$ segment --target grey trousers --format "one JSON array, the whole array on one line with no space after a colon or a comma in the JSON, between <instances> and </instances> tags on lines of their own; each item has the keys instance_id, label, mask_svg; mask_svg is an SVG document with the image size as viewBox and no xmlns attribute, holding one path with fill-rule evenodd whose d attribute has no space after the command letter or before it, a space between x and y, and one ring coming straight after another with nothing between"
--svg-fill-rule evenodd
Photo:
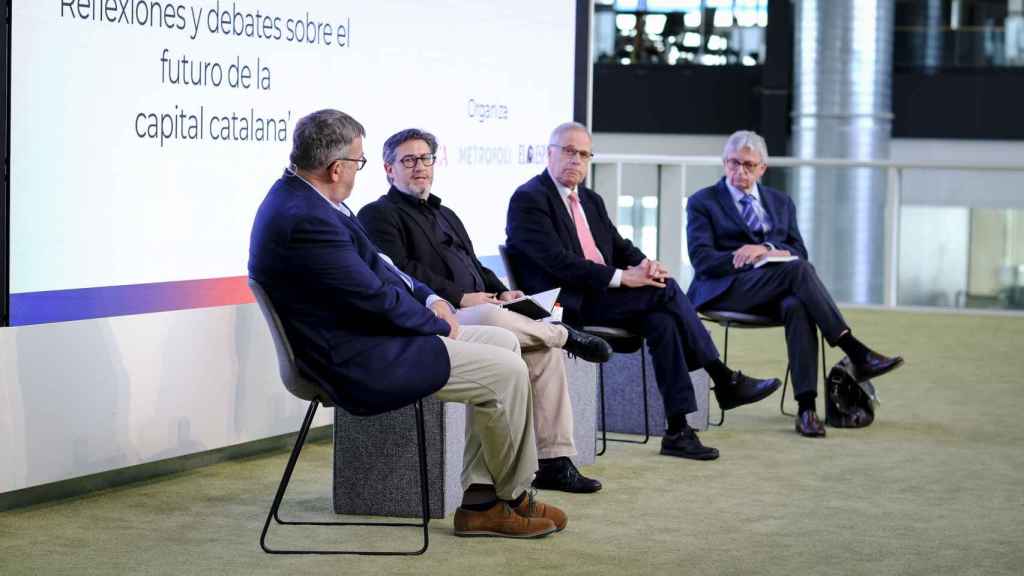
<instances>
[{"instance_id":1,"label":"grey trousers","mask_svg":"<svg viewBox=\"0 0 1024 576\"><path fill-rule=\"evenodd\" d=\"M502 328L487 326L463 326L458 339L441 338L447 349L451 366L449 380L435 395L439 400L467 404L466 439L462 477L463 490L474 484L494 485L498 498L512 500L529 488L538 465L533 423L532 394L527 367L520 355L520 345L515 335Z\"/></svg>"}]
</instances>

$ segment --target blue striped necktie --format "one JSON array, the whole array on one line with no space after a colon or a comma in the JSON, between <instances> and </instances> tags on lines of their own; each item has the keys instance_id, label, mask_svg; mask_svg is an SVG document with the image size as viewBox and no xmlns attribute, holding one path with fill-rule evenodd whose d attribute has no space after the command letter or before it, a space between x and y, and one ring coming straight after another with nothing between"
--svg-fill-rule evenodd
<instances>
[{"instance_id":1,"label":"blue striped necktie","mask_svg":"<svg viewBox=\"0 0 1024 576\"><path fill-rule=\"evenodd\" d=\"M749 194L744 194L740 200L742 207L742 211L741 216L752 233L758 238L763 238L764 232L762 222L753 206L753 197Z\"/></svg>"}]
</instances>

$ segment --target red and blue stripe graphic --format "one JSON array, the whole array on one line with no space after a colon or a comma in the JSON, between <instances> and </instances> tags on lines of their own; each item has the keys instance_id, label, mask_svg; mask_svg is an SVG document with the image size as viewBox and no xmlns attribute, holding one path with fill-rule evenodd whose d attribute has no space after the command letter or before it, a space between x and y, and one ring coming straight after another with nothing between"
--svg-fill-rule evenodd
<instances>
[{"instance_id":1,"label":"red and blue stripe graphic","mask_svg":"<svg viewBox=\"0 0 1024 576\"><path fill-rule=\"evenodd\" d=\"M15 326L48 323L177 310L243 304L255 301L248 287L246 276L232 277L62 290L21 293L11 293L10 298L10 325Z\"/></svg>"}]
</instances>

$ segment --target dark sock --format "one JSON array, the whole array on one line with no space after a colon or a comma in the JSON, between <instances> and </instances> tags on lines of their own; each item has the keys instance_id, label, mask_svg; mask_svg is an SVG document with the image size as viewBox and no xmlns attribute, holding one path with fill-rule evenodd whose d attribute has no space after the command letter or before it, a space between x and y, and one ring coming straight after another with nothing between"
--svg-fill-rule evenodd
<instances>
[{"instance_id":1,"label":"dark sock","mask_svg":"<svg viewBox=\"0 0 1024 576\"><path fill-rule=\"evenodd\" d=\"M716 387L727 387L731 382L733 372L719 360L717 359L704 365L703 368L709 375Z\"/></svg>"},{"instance_id":2,"label":"dark sock","mask_svg":"<svg viewBox=\"0 0 1024 576\"><path fill-rule=\"evenodd\" d=\"M512 508L517 508L523 501L527 497L527 492L525 491L518 496L518 497L513 500L508 502L509 506Z\"/></svg>"},{"instance_id":3,"label":"dark sock","mask_svg":"<svg viewBox=\"0 0 1024 576\"><path fill-rule=\"evenodd\" d=\"M681 432L688 426L685 413L678 413L667 418L667 428L666 433L669 435L675 435Z\"/></svg>"},{"instance_id":4,"label":"dark sock","mask_svg":"<svg viewBox=\"0 0 1024 576\"><path fill-rule=\"evenodd\" d=\"M472 484L464 493L463 500L461 506L462 508L473 511L485 511L493 507L497 502L497 498L493 486L481 484Z\"/></svg>"},{"instance_id":5,"label":"dark sock","mask_svg":"<svg viewBox=\"0 0 1024 576\"><path fill-rule=\"evenodd\" d=\"M837 346L843 350L854 364L859 364L865 362L870 351L865 345L858 340L849 331L841 336L837 342Z\"/></svg>"},{"instance_id":6,"label":"dark sock","mask_svg":"<svg viewBox=\"0 0 1024 576\"><path fill-rule=\"evenodd\" d=\"M798 403L798 409L801 414L807 410L816 411L816 394L812 393L805 394L797 395L796 399Z\"/></svg>"},{"instance_id":7,"label":"dark sock","mask_svg":"<svg viewBox=\"0 0 1024 576\"><path fill-rule=\"evenodd\" d=\"M539 468L543 468L558 465L564 457L553 457L555 458L538 459Z\"/></svg>"}]
</instances>

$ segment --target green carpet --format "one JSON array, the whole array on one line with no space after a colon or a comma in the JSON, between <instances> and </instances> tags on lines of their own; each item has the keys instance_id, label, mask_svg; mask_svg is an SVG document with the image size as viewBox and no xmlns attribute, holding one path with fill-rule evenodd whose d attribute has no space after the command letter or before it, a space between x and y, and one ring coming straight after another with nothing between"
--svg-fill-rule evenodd
<instances>
[{"instance_id":1,"label":"green carpet","mask_svg":"<svg viewBox=\"0 0 1024 576\"><path fill-rule=\"evenodd\" d=\"M585 472L604 481L604 490L592 496L542 492L542 499L565 508L571 519L566 531L542 540L460 539L451 535L451 517L431 523L431 546L424 556L409 558L320 557L274 557L259 551L257 537L287 455L279 453L234 461L83 497L0 514L0 574L669 574L979 574L1024 574L1024 382L1024 318L852 310L847 315L856 335L882 352L904 354L907 366L875 382L883 399L875 425L863 430L829 429L826 440L803 439L794 434L792 419L779 415L777 394L758 404L729 412L724 427L701 434L705 442L722 450L722 459L706 464L657 456L657 440L646 446L615 444ZM306 449L286 502L287 515L330 517L330 444L318 443ZM416 531L291 527L270 535L277 545L416 546ZM756 375L782 375L785 365L781 329L738 332L733 337L730 364Z\"/></svg>"}]
</instances>

